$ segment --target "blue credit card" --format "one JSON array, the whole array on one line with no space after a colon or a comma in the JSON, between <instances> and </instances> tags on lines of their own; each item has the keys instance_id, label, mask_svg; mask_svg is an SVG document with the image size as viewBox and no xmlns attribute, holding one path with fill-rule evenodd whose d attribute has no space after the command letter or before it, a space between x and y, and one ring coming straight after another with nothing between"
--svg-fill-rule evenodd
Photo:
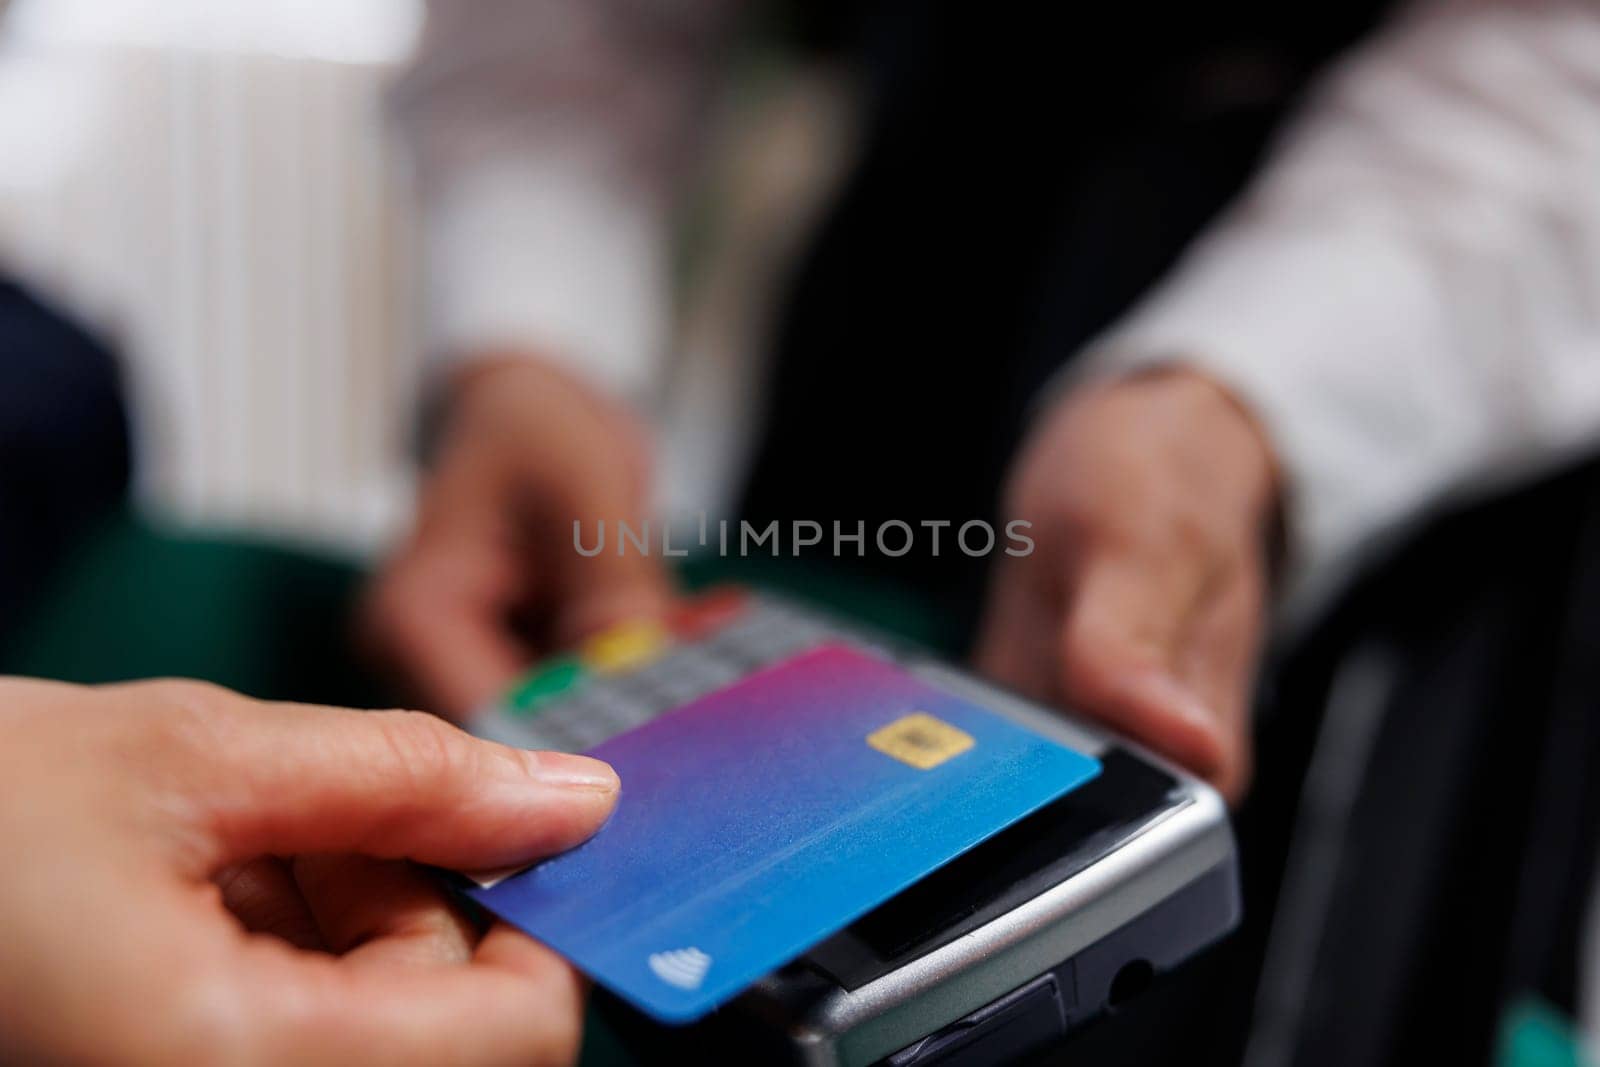
<instances>
[{"instance_id":1,"label":"blue credit card","mask_svg":"<svg viewBox=\"0 0 1600 1067\"><path fill-rule=\"evenodd\" d=\"M960 854L1097 775L1100 763L981 707L935 688L886 660L841 646L826 646L765 670L600 745L589 753L613 764L623 782L617 809L608 824L586 844L469 895L500 917L552 947L606 988L662 1022L694 1021Z\"/></svg>"}]
</instances>

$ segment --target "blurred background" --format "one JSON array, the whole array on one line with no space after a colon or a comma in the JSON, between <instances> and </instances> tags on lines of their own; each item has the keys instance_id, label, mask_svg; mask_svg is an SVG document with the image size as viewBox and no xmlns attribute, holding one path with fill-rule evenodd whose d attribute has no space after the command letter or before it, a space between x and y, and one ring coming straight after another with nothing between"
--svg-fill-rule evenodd
<instances>
[{"instance_id":1,"label":"blurred background","mask_svg":"<svg viewBox=\"0 0 1600 1067\"><path fill-rule=\"evenodd\" d=\"M417 266L419 245L408 162L389 119L387 93L417 45L425 14L423 0L257 3L246 0L13 0L0 28L0 266L103 338L122 357L133 424L136 505L149 517L194 527L261 533L365 558L390 541L405 524L414 487L415 425L423 369ZM737 86L713 107L711 160L697 170L703 189L691 201L677 367L665 410L663 494L675 514L728 506L740 446L751 434L748 394L777 278L850 152L853 106L848 79L757 36L732 65Z\"/></svg>"},{"instance_id":2,"label":"blurred background","mask_svg":"<svg viewBox=\"0 0 1600 1067\"><path fill-rule=\"evenodd\" d=\"M394 71L414 49L424 13L416 0L256 3L245 0L17 0L0 32L0 261L109 340L124 356L135 434L137 499L153 513L186 523L256 529L368 551L400 522L408 493L405 448L419 365L410 289L414 244L403 205L403 172L383 121L384 92Z\"/></svg>"}]
</instances>

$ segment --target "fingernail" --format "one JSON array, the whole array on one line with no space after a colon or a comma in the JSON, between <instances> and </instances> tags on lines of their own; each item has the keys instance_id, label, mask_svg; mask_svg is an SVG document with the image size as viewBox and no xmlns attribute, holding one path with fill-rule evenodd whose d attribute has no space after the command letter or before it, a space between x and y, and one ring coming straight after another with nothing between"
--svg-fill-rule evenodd
<instances>
[{"instance_id":1,"label":"fingernail","mask_svg":"<svg viewBox=\"0 0 1600 1067\"><path fill-rule=\"evenodd\" d=\"M616 792L621 783L614 769L605 762L584 756L545 751L528 753L531 773L540 783L562 788L607 793Z\"/></svg>"},{"instance_id":2,"label":"fingernail","mask_svg":"<svg viewBox=\"0 0 1600 1067\"><path fill-rule=\"evenodd\" d=\"M1169 708L1179 716L1215 732L1218 726L1216 714L1187 687L1165 674L1151 674L1143 677L1140 683L1149 698Z\"/></svg>"}]
</instances>

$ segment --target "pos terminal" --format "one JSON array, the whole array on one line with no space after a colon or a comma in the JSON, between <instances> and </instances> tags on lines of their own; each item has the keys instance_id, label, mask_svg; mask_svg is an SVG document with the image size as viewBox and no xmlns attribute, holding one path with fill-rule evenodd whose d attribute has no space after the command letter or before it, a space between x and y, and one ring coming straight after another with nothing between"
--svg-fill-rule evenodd
<instances>
[{"instance_id":1,"label":"pos terminal","mask_svg":"<svg viewBox=\"0 0 1600 1067\"><path fill-rule=\"evenodd\" d=\"M1027 1054L1085 1023L1228 933L1239 920L1239 891L1233 840L1224 803L1210 787L1138 747L1086 722L1040 707L941 662L784 601L724 590L702 598L664 626L628 626L597 636L575 654L545 663L468 727L477 735L525 748L585 751L826 644L886 658L921 685L977 706L1098 762L1096 776L987 837L744 988L723 1006L685 1025L669 1025L605 991L600 1009L643 1059L685 1050L695 1059L827 1065L999 1063ZM675 984L697 981L709 962L696 948L650 960L660 977Z\"/></svg>"}]
</instances>

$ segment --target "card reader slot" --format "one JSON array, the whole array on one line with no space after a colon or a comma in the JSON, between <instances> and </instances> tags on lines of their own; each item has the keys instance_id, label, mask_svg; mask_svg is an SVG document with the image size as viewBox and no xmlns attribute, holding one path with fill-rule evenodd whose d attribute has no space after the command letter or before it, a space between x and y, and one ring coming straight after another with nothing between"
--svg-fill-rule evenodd
<instances>
[{"instance_id":1,"label":"card reader slot","mask_svg":"<svg viewBox=\"0 0 1600 1067\"><path fill-rule=\"evenodd\" d=\"M802 961L851 991L963 935L1018 906L1122 845L1187 801L1171 776L1119 747L1102 754L1102 772L1096 779L1027 817L928 876L812 950Z\"/></svg>"}]
</instances>

